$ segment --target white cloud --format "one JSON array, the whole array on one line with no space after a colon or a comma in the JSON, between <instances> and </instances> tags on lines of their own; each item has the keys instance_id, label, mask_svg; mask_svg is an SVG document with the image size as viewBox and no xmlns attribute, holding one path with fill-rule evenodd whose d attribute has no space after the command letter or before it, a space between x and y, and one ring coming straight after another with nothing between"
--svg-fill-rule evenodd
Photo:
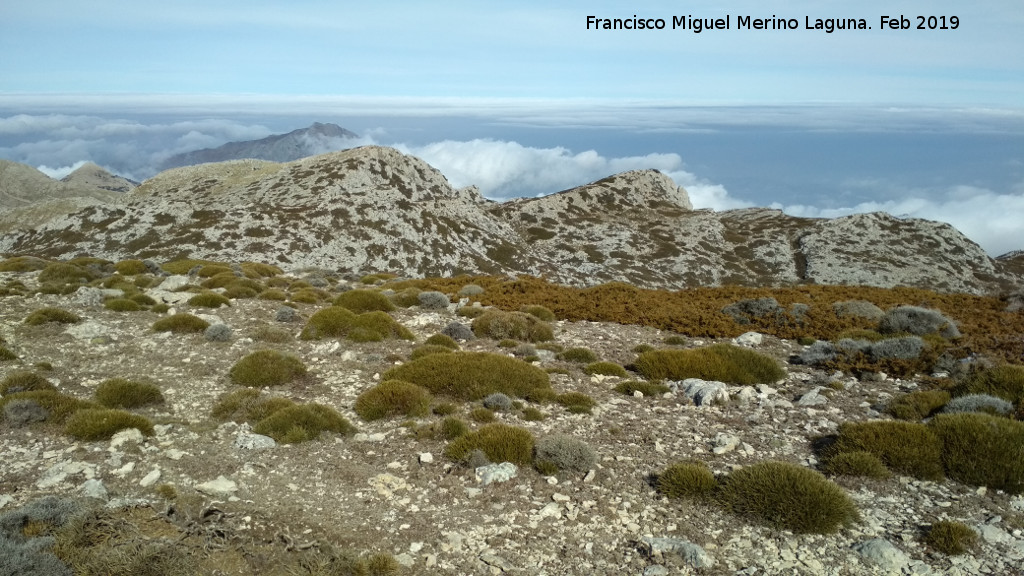
<instances>
[{"instance_id":1,"label":"white cloud","mask_svg":"<svg viewBox=\"0 0 1024 576\"><path fill-rule=\"evenodd\" d=\"M969 238L979 244L991 257L1024 248L1024 181L1006 193L999 193L987 189L960 185L926 192L921 191L903 198L884 201L870 201L847 207L824 208L807 205L772 206L794 216L821 218L833 218L856 213L886 212L897 216L919 218L949 223Z\"/></svg>"}]
</instances>

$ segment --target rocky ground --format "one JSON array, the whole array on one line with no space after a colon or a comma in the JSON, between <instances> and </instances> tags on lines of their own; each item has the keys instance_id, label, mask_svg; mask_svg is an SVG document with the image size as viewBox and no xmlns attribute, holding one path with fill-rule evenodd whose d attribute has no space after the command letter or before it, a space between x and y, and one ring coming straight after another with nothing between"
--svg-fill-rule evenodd
<instances>
[{"instance_id":1,"label":"rocky ground","mask_svg":"<svg viewBox=\"0 0 1024 576\"><path fill-rule=\"evenodd\" d=\"M0 333L20 359L0 364L0 376L41 363L53 364L46 376L63 392L87 399L101 380L113 377L147 379L160 387L167 402L141 411L159 424L152 438L123 432L108 442L78 442L47 426L0 427L0 515L45 495L92 495L151 519L174 514L156 488L172 484L179 495L176 506L205 510L203 529L189 534L190 542L206 539L195 553L260 546L295 551L331 545L393 554L410 574L832 574L1024 574L1024 498L947 481L938 483L897 476L885 481L835 477L858 504L863 520L835 535L796 535L753 524L710 506L664 499L652 488L648 478L671 462L692 457L707 462L717 474L770 458L815 467L811 438L834 432L839 422L886 417L877 411L894 394L916 388L913 380L861 380L786 363L801 346L768 336L751 346L778 359L789 371L785 379L768 386L730 387L728 403L700 407L680 392L656 397L626 397L612 390L620 378L584 375L579 365L560 362L542 351L539 366L565 370L551 375L555 391L584 391L599 402L592 414L570 414L558 405L543 405L544 421L528 423L514 412L498 413L498 420L530 429L537 438L562 432L587 441L598 453L598 465L588 474L554 479L525 468L509 479L484 485L473 470L445 459L443 440L419 439L400 418L364 423L351 409L357 396L377 383L383 371L406 358L416 343L398 340L361 344L335 340L303 341L295 338L303 323L275 323L276 302L237 299L230 308L188 310L213 316L234 329L230 342L207 342L202 335L155 334L149 326L162 315L149 312L114 313L71 294L0 298ZM229 367L248 352L269 347L295 353L311 372L301 383L270 390L270 394L334 406L360 429L354 437L328 436L302 444L255 447L246 425L218 424L209 411L220 395L235 388L228 380ZM660 345L668 334L650 328L610 324L556 322L555 339L565 347L586 346L606 360L628 365L638 344ZM921 542L922 529L939 520L958 520L978 529L981 546L967 555L946 557ZM420 342L454 320L468 322L451 311L425 311L415 307L392 313ZM28 326L22 322L31 311L56 305L84 316L83 324ZM466 350L504 351L491 339L465 343ZM263 342L268 325L288 331L286 342ZM6 273L0 282L15 278L32 287L34 274ZM249 573L226 561L214 573ZM305 319L319 307L300 304L299 313ZM712 342L687 338L685 348Z\"/></svg>"}]
</instances>

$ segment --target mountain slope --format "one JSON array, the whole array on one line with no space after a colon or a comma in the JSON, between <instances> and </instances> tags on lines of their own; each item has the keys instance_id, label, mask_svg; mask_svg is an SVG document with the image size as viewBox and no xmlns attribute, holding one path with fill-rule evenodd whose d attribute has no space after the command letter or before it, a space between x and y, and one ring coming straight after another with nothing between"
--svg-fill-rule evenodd
<instances>
[{"instance_id":1,"label":"mountain slope","mask_svg":"<svg viewBox=\"0 0 1024 576\"><path fill-rule=\"evenodd\" d=\"M342 140L359 137L354 133L331 123L314 123L309 127L252 141L230 142L219 147L198 150L172 156L162 163L164 169L207 163L246 159L259 159L280 162L289 162L327 151L343 148Z\"/></svg>"},{"instance_id":2,"label":"mountain slope","mask_svg":"<svg viewBox=\"0 0 1024 576\"><path fill-rule=\"evenodd\" d=\"M116 202L124 195L119 193L76 178L68 181L55 180L30 166L0 159L0 234L19 229L30 229L41 225L53 218L69 214L93 205Z\"/></svg>"},{"instance_id":3,"label":"mountain slope","mask_svg":"<svg viewBox=\"0 0 1024 576\"><path fill-rule=\"evenodd\" d=\"M139 183L114 175L94 163L88 162L61 179L61 182L77 185L94 187L113 192L127 193L134 189Z\"/></svg>"},{"instance_id":4,"label":"mountain slope","mask_svg":"<svg viewBox=\"0 0 1024 576\"><path fill-rule=\"evenodd\" d=\"M184 257L272 261L291 267L311 266L364 272L385 271L414 276L467 273L530 274L577 286L620 280L644 287L677 288L702 285L777 285L804 282L882 286L908 285L975 294L1018 284L1020 279L949 225L877 214L858 215L834 220L798 218L761 208L727 211L693 210L686 192L666 176L650 169L628 172L546 197L496 203L483 199L475 188L453 189L442 174L422 161L389 148L371 146L326 154L287 163L244 160L167 170L142 184L117 205L93 206L43 225L38 230L0 236L0 251L63 256L83 253L113 259L132 256L165 259Z\"/></svg>"}]
</instances>

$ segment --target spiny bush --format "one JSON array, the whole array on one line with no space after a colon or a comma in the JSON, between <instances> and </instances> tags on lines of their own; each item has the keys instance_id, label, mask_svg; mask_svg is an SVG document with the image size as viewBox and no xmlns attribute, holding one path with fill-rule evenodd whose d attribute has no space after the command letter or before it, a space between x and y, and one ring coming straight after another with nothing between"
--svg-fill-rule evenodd
<instances>
[{"instance_id":1,"label":"spiny bush","mask_svg":"<svg viewBox=\"0 0 1024 576\"><path fill-rule=\"evenodd\" d=\"M119 378L105 380L100 383L94 393L95 400L107 408L133 408L153 404L164 403L164 398L158 387L152 384Z\"/></svg>"},{"instance_id":2,"label":"spiny bush","mask_svg":"<svg viewBox=\"0 0 1024 576\"><path fill-rule=\"evenodd\" d=\"M496 417L494 411L484 407L478 407L471 410L469 414L470 419L479 423L489 423L495 421Z\"/></svg>"},{"instance_id":3,"label":"spiny bush","mask_svg":"<svg viewBox=\"0 0 1024 576\"><path fill-rule=\"evenodd\" d=\"M374 311L390 312L396 309L394 305L389 298L380 292L373 290L362 290L356 289L341 293L334 301L333 305L347 309L356 314Z\"/></svg>"},{"instance_id":4,"label":"spiny bush","mask_svg":"<svg viewBox=\"0 0 1024 576\"><path fill-rule=\"evenodd\" d=\"M558 354L556 358L569 362L588 364L599 360L598 356L588 348L580 347L566 349Z\"/></svg>"},{"instance_id":5,"label":"spiny bush","mask_svg":"<svg viewBox=\"0 0 1024 576\"><path fill-rule=\"evenodd\" d=\"M745 325L766 319L781 322L784 317L784 311L775 298L766 297L764 298L748 299L740 300L721 309L722 313L732 318L737 324Z\"/></svg>"},{"instance_id":6,"label":"spiny bush","mask_svg":"<svg viewBox=\"0 0 1024 576\"><path fill-rule=\"evenodd\" d=\"M556 318L555 314L549 309L540 305L530 305L528 306L524 306L520 311L535 317L539 320L546 322L554 322Z\"/></svg>"},{"instance_id":7,"label":"spiny bush","mask_svg":"<svg viewBox=\"0 0 1024 576\"><path fill-rule=\"evenodd\" d=\"M211 410L211 416L220 421L233 421L237 423L247 422L254 424L268 417L276 411L296 406L294 402L286 398L269 396L255 389L245 388L223 394Z\"/></svg>"},{"instance_id":8,"label":"spiny bush","mask_svg":"<svg viewBox=\"0 0 1024 576\"><path fill-rule=\"evenodd\" d=\"M509 339L532 342L542 342L554 339L552 326L532 316L521 312L507 312L493 309L487 311L474 319L472 325L473 333L478 337L488 337L496 340Z\"/></svg>"},{"instance_id":9,"label":"spiny bush","mask_svg":"<svg viewBox=\"0 0 1024 576\"><path fill-rule=\"evenodd\" d=\"M589 375L604 375L622 377L628 377L628 373L623 366L612 362L603 361L591 363L584 367L584 372Z\"/></svg>"},{"instance_id":10,"label":"spiny bush","mask_svg":"<svg viewBox=\"0 0 1024 576\"><path fill-rule=\"evenodd\" d=\"M475 336L472 330L467 326L458 322L451 322L442 329L441 334L449 337L456 341L467 341L474 340Z\"/></svg>"},{"instance_id":11,"label":"spiny bush","mask_svg":"<svg viewBox=\"0 0 1024 576\"><path fill-rule=\"evenodd\" d=\"M727 344L717 344L708 347L690 350L657 350L641 353L635 363L636 370L649 380L698 378L742 385L750 385L758 383L771 383L785 377L785 373L773 359L752 350Z\"/></svg>"},{"instance_id":12,"label":"spiny bush","mask_svg":"<svg viewBox=\"0 0 1024 576\"><path fill-rule=\"evenodd\" d=\"M287 293L282 290L275 288L269 288L257 294L257 298L262 300L281 301L287 300Z\"/></svg>"},{"instance_id":13,"label":"spiny bush","mask_svg":"<svg viewBox=\"0 0 1024 576\"><path fill-rule=\"evenodd\" d=\"M306 367L299 358L293 355L269 349L254 351L247 355L234 364L229 373L232 384L255 387L265 387L285 384L305 375Z\"/></svg>"},{"instance_id":14,"label":"spiny bush","mask_svg":"<svg viewBox=\"0 0 1024 576\"><path fill-rule=\"evenodd\" d=\"M986 394L998 397L1015 404L1021 404L1024 400L1024 366L1008 364L1004 364L992 368L975 370L967 375L962 383L956 386L953 392L957 396L972 394Z\"/></svg>"},{"instance_id":15,"label":"spiny bush","mask_svg":"<svg viewBox=\"0 0 1024 576\"><path fill-rule=\"evenodd\" d=\"M418 303L421 308L428 310L447 310L450 303L448 296L441 292L435 291L422 291L417 296Z\"/></svg>"},{"instance_id":16,"label":"spiny bush","mask_svg":"<svg viewBox=\"0 0 1024 576\"><path fill-rule=\"evenodd\" d=\"M364 275L360 279L360 283L369 285L384 282L396 278L396 274L386 273L376 273Z\"/></svg>"},{"instance_id":17,"label":"spiny bush","mask_svg":"<svg viewBox=\"0 0 1024 576\"><path fill-rule=\"evenodd\" d=\"M547 417L544 413L537 409L529 406L524 408L522 412L522 416L523 420L533 422L542 421Z\"/></svg>"},{"instance_id":18,"label":"spiny bush","mask_svg":"<svg viewBox=\"0 0 1024 576\"><path fill-rule=\"evenodd\" d=\"M462 306L456 310L456 315L467 318L474 319L482 315L489 310L487 308L476 306Z\"/></svg>"},{"instance_id":19,"label":"spiny bush","mask_svg":"<svg viewBox=\"0 0 1024 576\"><path fill-rule=\"evenodd\" d=\"M828 473L834 475L856 476L882 479L890 477L891 473L879 457L869 451L850 451L848 452L841 452L828 459L824 466L824 470Z\"/></svg>"},{"instance_id":20,"label":"spiny bush","mask_svg":"<svg viewBox=\"0 0 1024 576\"><path fill-rule=\"evenodd\" d=\"M883 310L871 302L863 300L848 300L833 303L833 310L838 317L849 317L862 318L876 322L881 320L885 314Z\"/></svg>"},{"instance_id":21,"label":"spiny bush","mask_svg":"<svg viewBox=\"0 0 1024 576\"><path fill-rule=\"evenodd\" d=\"M56 390L55 386L45 378L31 371L15 371L8 374L0 383L0 395L6 395L20 392L42 390Z\"/></svg>"},{"instance_id":22,"label":"spiny bush","mask_svg":"<svg viewBox=\"0 0 1024 576\"><path fill-rule=\"evenodd\" d=\"M108 440L118 431L131 428L135 428L147 436L153 435L154 431L152 422L143 416L116 409L83 409L75 412L66 420L65 433L77 439L87 441Z\"/></svg>"},{"instance_id":23,"label":"spiny bush","mask_svg":"<svg viewBox=\"0 0 1024 576\"><path fill-rule=\"evenodd\" d=\"M483 399L483 404L485 408L497 411L509 411L512 407L513 401L508 395L498 392L489 395Z\"/></svg>"},{"instance_id":24,"label":"spiny bush","mask_svg":"<svg viewBox=\"0 0 1024 576\"><path fill-rule=\"evenodd\" d=\"M594 468L597 461L597 454L588 444L574 437L564 434L554 434L542 438L536 442L534 459L535 465L538 469L549 474L560 472L569 472L584 473Z\"/></svg>"},{"instance_id":25,"label":"spiny bush","mask_svg":"<svg viewBox=\"0 0 1024 576\"><path fill-rule=\"evenodd\" d=\"M875 455L891 470L909 475L921 479L937 481L943 479L942 445L938 436L928 427L922 424L902 421L871 421L867 422L847 422L840 424L836 441L827 451L826 460L836 454L847 452L865 451Z\"/></svg>"},{"instance_id":26,"label":"spiny bush","mask_svg":"<svg viewBox=\"0 0 1024 576\"><path fill-rule=\"evenodd\" d=\"M143 293L137 293L139 294L132 294L128 299L142 306L152 306L157 304L157 301L153 298Z\"/></svg>"},{"instance_id":27,"label":"spiny bush","mask_svg":"<svg viewBox=\"0 0 1024 576\"><path fill-rule=\"evenodd\" d=\"M204 332L204 340L211 342L227 342L233 337L233 329L228 325L221 323L217 323L209 326Z\"/></svg>"},{"instance_id":28,"label":"spiny bush","mask_svg":"<svg viewBox=\"0 0 1024 576\"><path fill-rule=\"evenodd\" d=\"M390 338L413 339L411 332L384 312L379 311L356 314L346 308L338 306L332 306L318 311L311 316L300 335L300 339L310 340L334 337L342 337L358 342L379 341Z\"/></svg>"},{"instance_id":29,"label":"spiny bush","mask_svg":"<svg viewBox=\"0 0 1024 576\"><path fill-rule=\"evenodd\" d=\"M220 275L230 275L231 277L235 277L235 273L231 267L223 264L207 264L201 266L196 273L196 275L202 278L211 278Z\"/></svg>"},{"instance_id":30,"label":"spiny bush","mask_svg":"<svg viewBox=\"0 0 1024 576\"><path fill-rule=\"evenodd\" d=\"M248 278L271 278L283 274L283 270L279 267L272 265L263 263L246 261L240 264L240 268L243 274Z\"/></svg>"},{"instance_id":31,"label":"spiny bush","mask_svg":"<svg viewBox=\"0 0 1024 576\"><path fill-rule=\"evenodd\" d=\"M311 290L300 290L290 294L290 301L294 303L311 304L315 304L324 299L317 291Z\"/></svg>"},{"instance_id":32,"label":"spiny bush","mask_svg":"<svg viewBox=\"0 0 1024 576\"><path fill-rule=\"evenodd\" d=\"M41 270L45 269L48 264L45 260L30 256L16 256L0 261L0 272L27 272Z\"/></svg>"},{"instance_id":33,"label":"spiny bush","mask_svg":"<svg viewBox=\"0 0 1024 576\"><path fill-rule=\"evenodd\" d=\"M860 518L855 504L841 488L817 472L791 463L767 461L742 468L733 472L724 478L715 494L717 500L728 510L739 515L755 519L777 528L794 532L824 534L836 532L841 526L853 524Z\"/></svg>"},{"instance_id":34,"label":"spiny bush","mask_svg":"<svg viewBox=\"0 0 1024 576\"><path fill-rule=\"evenodd\" d=\"M56 262L48 265L39 273L37 279L39 283L57 283L66 284L85 283L95 279L96 275L85 268L73 264Z\"/></svg>"},{"instance_id":35,"label":"spiny bush","mask_svg":"<svg viewBox=\"0 0 1024 576\"><path fill-rule=\"evenodd\" d=\"M919 357L925 348L925 343L920 337L914 336L901 337L884 339L873 343L870 347L870 355L875 360L899 359L906 360L915 359Z\"/></svg>"},{"instance_id":36,"label":"spiny bush","mask_svg":"<svg viewBox=\"0 0 1024 576\"><path fill-rule=\"evenodd\" d=\"M4 346L0 345L0 362L5 361L12 361L18 359L18 355L13 352Z\"/></svg>"},{"instance_id":37,"label":"spiny bush","mask_svg":"<svg viewBox=\"0 0 1024 576\"><path fill-rule=\"evenodd\" d=\"M209 327L209 323L196 316L186 313L179 313L156 321L152 326L153 330L159 332L186 333L192 333L203 332Z\"/></svg>"},{"instance_id":38,"label":"spiny bush","mask_svg":"<svg viewBox=\"0 0 1024 576\"><path fill-rule=\"evenodd\" d=\"M456 351L445 346L433 345L423 345L414 349L410 354L409 359L414 360L434 354L448 354L453 353Z\"/></svg>"},{"instance_id":39,"label":"spiny bush","mask_svg":"<svg viewBox=\"0 0 1024 576\"><path fill-rule=\"evenodd\" d=\"M453 350L459 350L460 346L454 339L447 335L443 334L435 334L426 339L424 343L426 345L446 347Z\"/></svg>"},{"instance_id":40,"label":"spiny bush","mask_svg":"<svg viewBox=\"0 0 1024 576\"><path fill-rule=\"evenodd\" d=\"M644 381L629 380L620 383L616 385L615 390L620 393L628 396L632 396L638 391L642 393L644 397L649 397L658 396L670 392L670 387L666 385Z\"/></svg>"},{"instance_id":41,"label":"spiny bush","mask_svg":"<svg viewBox=\"0 0 1024 576\"><path fill-rule=\"evenodd\" d=\"M6 394L0 400L0 408L6 407L9 402L24 400L35 402L49 413L47 420L56 423L62 423L72 414L80 410L101 408L98 404L60 393L54 390L34 390L29 391Z\"/></svg>"},{"instance_id":42,"label":"spiny bush","mask_svg":"<svg viewBox=\"0 0 1024 576\"><path fill-rule=\"evenodd\" d=\"M143 274L148 272L148 268L142 260L134 259L126 259L118 262L113 266L118 274L127 276Z\"/></svg>"},{"instance_id":43,"label":"spiny bush","mask_svg":"<svg viewBox=\"0 0 1024 576\"><path fill-rule=\"evenodd\" d=\"M917 391L897 396L892 399L886 409L887 413L900 420L919 421L931 415L943 407L950 399L950 392L943 390L928 390L926 391Z\"/></svg>"},{"instance_id":44,"label":"spiny bush","mask_svg":"<svg viewBox=\"0 0 1024 576\"><path fill-rule=\"evenodd\" d=\"M583 393L570 391L556 396L555 401L564 407L571 413L582 414L590 414L592 410L597 404L593 398Z\"/></svg>"},{"instance_id":45,"label":"spiny bush","mask_svg":"<svg viewBox=\"0 0 1024 576\"><path fill-rule=\"evenodd\" d=\"M656 477L656 491L669 498L680 499L702 498L711 495L717 485L716 478L706 463L695 460L686 460L671 464Z\"/></svg>"},{"instance_id":46,"label":"spiny bush","mask_svg":"<svg viewBox=\"0 0 1024 576\"><path fill-rule=\"evenodd\" d=\"M445 439L451 440L465 435L469 433L470 429L467 423L458 418L452 417L445 417L440 424L440 432Z\"/></svg>"},{"instance_id":47,"label":"spiny bush","mask_svg":"<svg viewBox=\"0 0 1024 576\"><path fill-rule=\"evenodd\" d=\"M485 290L481 286L473 284L468 284L463 286L459 289L458 294L461 297L469 297L476 296L483 293Z\"/></svg>"},{"instance_id":48,"label":"spiny bush","mask_svg":"<svg viewBox=\"0 0 1024 576\"><path fill-rule=\"evenodd\" d=\"M208 260L192 259L179 259L162 264L161 267L166 273L177 275L183 275L187 274L196 267L201 267L207 265L221 265L220 263Z\"/></svg>"},{"instance_id":49,"label":"spiny bush","mask_svg":"<svg viewBox=\"0 0 1024 576\"><path fill-rule=\"evenodd\" d=\"M47 323L60 323L65 324L82 322L82 318L78 315L74 313L60 308L50 307L46 307L34 311L25 318L24 323L30 325L41 325Z\"/></svg>"},{"instance_id":50,"label":"spiny bush","mask_svg":"<svg viewBox=\"0 0 1024 576\"><path fill-rule=\"evenodd\" d=\"M878 330L884 334L907 333L919 336L936 333L947 339L955 339L961 336L956 324L937 310L913 306L900 306L887 311L879 323Z\"/></svg>"},{"instance_id":51,"label":"spiny bush","mask_svg":"<svg viewBox=\"0 0 1024 576\"><path fill-rule=\"evenodd\" d=\"M943 463L950 478L966 484L1003 490L1012 494L1024 493L1024 422L978 413L939 414L928 424L941 442Z\"/></svg>"},{"instance_id":52,"label":"spiny bush","mask_svg":"<svg viewBox=\"0 0 1024 576\"><path fill-rule=\"evenodd\" d=\"M394 379L408 381L428 389L434 394L465 400L479 400L492 393L501 392L511 396L521 397L540 389L550 389L550 379L544 371L520 360L497 354L481 352L456 352L451 354L429 355L390 369L381 376L385 380Z\"/></svg>"},{"instance_id":53,"label":"spiny bush","mask_svg":"<svg viewBox=\"0 0 1024 576\"><path fill-rule=\"evenodd\" d=\"M114 311L121 312L129 312L138 311L142 309L139 303L133 300L125 298L115 298L104 301L104 308Z\"/></svg>"},{"instance_id":54,"label":"spiny bush","mask_svg":"<svg viewBox=\"0 0 1024 576\"><path fill-rule=\"evenodd\" d=\"M678 335L671 335L663 338L662 342L667 345L674 346L681 346L685 345L689 342L685 337Z\"/></svg>"},{"instance_id":55,"label":"spiny bush","mask_svg":"<svg viewBox=\"0 0 1024 576\"><path fill-rule=\"evenodd\" d=\"M356 400L353 410L363 419L369 421L400 415L412 417L420 417L428 415L433 397L428 390L422 387L411 383L398 380L386 380L361 394Z\"/></svg>"},{"instance_id":56,"label":"spiny bush","mask_svg":"<svg viewBox=\"0 0 1024 576\"><path fill-rule=\"evenodd\" d=\"M958 555L966 553L978 545L978 535L972 528L960 522L948 521L936 521L927 531L923 538L925 544L947 555Z\"/></svg>"},{"instance_id":57,"label":"spiny bush","mask_svg":"<svg viewBox=\"0 0 1024 576\"><path fill-rule=\"evenodd\" d=\"M2 420L13 426L18 427L37 422L43 422L49 418L49 412L36 401L28 399L14 399L2 405Z\"/></svg>"},{"instance_id":58,"label":"spiny bush","mask_svg":"<svg viewBox=\"0 0 1024 576\"><path fill-rule=\"evenodd\" d=\"M485 425L476 431L462 436L451 442L445 450L445 455L452 460L461 461L469 455L473 450L481 450L492 463L510 462L518 466L528 466L532 463L535 440L533 436L527 429L497 423Z\"/></svg>"},{"instance_id":59,"label":"spiny bush","mask_svg":"<svg viewBox=\"0 0 1024 576\"><path fill-rule=\"evenodd\" d=\"M314 403L293 406L281 409L276 411L256 424L253 429L255 433L269 436L281 444L296 443L317 439L323 432L327 431L349 436L356 432L356 428L349 423L345 418L332 408Z\"/></svg>"},{"instance_id":60,"label":"spiny bush","mask_svg":"<svg viewBox=\"0 0 1024 576\"><path fill-rule=\"evenodd\" d=\"M948 402L943 409L943 413L953 413L976 412L985 413L998 416L1009 416L1013 411L1013 405L1009 402L1000 398L984 394L972 394L955 398Z\"/></svg>"},{"instance_id":61,"label":"spiny bush","mask_svg":"<svg viewBox=\"0 0 1024 576\"><path fill-rule=\"evenodd\" d=\"M213 292L203 292L192 297L187 301L188 305L197 307L216 308L223 306L230 306L230 300L226 297L220 294Z\"/></svg>"}]
</instances>

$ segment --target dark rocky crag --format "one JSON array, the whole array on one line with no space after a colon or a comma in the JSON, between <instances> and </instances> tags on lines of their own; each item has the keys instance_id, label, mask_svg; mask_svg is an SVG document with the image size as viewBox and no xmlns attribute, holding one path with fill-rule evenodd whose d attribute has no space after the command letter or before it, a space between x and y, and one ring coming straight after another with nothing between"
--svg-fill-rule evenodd
<instances>
[{"instance_id":1,"label":"dark rocky crag","mask_svg":"<svg viewBox=\"0 0 1024 576\"><path fill-rule=\"evenodd\" d=\"M330 150L340 149L340 141L357 138L357 134L331 123L321 123L317 122L308 127L295 130L285 134L272 135L262 139L250 141L230 142L218 147L203 149L175 155L163 161L162 169L168 169L199 164L246 159L258 159L279 162L289 162Z\"/></svg>"}]
</instances>

